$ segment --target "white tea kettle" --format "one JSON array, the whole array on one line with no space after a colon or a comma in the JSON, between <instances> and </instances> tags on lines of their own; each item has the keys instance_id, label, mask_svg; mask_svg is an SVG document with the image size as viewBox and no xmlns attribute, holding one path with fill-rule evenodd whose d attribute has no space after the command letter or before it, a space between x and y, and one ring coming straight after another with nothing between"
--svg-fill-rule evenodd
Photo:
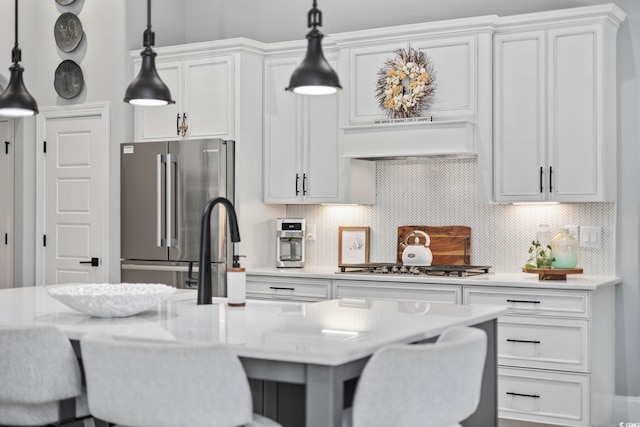
<instances>
[{"instance_id":1,"label":"white tea kettle","mask_svg":"<svg viewBox=\"0 0 640 427\"><path fill-rule=\"evenodd\" d=\"M429 248L430 242L430 238L428 234L419 230L414 230L406 235L404 241L405 249L403 250L402 259L404 265L411 266L430 266L432 262L433 256L431 251ZM425 244L421 245L418 237L416 236L413 244L408 244L409 238L418 234L425 238Z\"/></svg>"}]
</instances>

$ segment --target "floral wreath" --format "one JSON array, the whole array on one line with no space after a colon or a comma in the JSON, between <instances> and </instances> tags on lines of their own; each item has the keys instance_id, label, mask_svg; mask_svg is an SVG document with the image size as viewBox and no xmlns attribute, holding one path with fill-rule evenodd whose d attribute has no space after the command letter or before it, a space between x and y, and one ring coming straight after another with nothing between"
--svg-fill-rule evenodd
<instances>
[{"instance_id":1,"label":"floral wreath","mask_svg":"<svg viewBox=\"0 0 640 427\"><path fill-rule=\"evenodd\" d=\"M383 67L378 72L378 80L376 94L379 104L388 117L393 119L419 116L421 111L429 108L432 104L436 86L435 81L435 72L430 58L423 52L410 48L406 50L401 48L394 51L395 58L386 60Z\"/></svg>"}]
</instances>

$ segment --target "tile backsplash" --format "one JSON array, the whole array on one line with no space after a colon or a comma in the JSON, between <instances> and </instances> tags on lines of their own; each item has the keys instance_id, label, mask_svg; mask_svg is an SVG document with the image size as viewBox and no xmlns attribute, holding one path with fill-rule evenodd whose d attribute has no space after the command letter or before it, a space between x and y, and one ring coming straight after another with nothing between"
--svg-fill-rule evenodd
<instances>
[{"instance_id":1,"label":"tile backsplash","mask_svg":"<svg viewBox=\"0 0 640 427\"><path fill-rule=\"evenodd\" d=\"M518 272L528 259L528 249L540 223L548 223L553 233L565 225L602 226L602 244L600 248L579 248L579 265L587 275L615 275L615 203L580 203L549 205L486 204L478 201L477 180L477 161L473 159L439 159L378 161L376 174L377 186L376 205L367 206L287 205L287 217L304 217L308 224L317 224L317 241L306 241L306 263L311 266L337 266L338 252L338 226L370 226L370 262L394 262L398 225L465 225L471 227L471 263L478 265L491 265L494 272Z\"/></svg>"}]
</instances>

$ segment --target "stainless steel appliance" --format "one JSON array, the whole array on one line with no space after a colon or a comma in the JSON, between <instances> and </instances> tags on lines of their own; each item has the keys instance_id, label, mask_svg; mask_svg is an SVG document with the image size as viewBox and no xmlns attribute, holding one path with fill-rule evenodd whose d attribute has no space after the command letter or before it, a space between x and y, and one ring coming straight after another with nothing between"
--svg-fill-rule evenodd
<instances>
[{"instance_id":1,"label":"stainless steel appliance","mask_svg":"<svg viewBox=\"0 0 640 427\"><path fill-rule=\"evenodd\" d=\"M234 142L217 139L174 141L139 143L125 143L121 145L121 273L123 282L146 282L163 283L179 287L197 287L197 279L201 221L204 204L213 197L224 197L234 202ZM232 243L226 238L227 228L225 207L221 206L211 214L212 242L211 247L212 275L217 277L218 289L213 289L213 296L226 296L226 266L231 265L233 253Z\"/></svg>"},{"instance_id":2,"label":"stainless steel appliance","mask_svg":"<svg viewBox=\"0 0 640 427\"><path fill-rule=\"evenodd\" d=\"M303 267L305 259L305 220L298 218L281 218L276 220L276 236L277 234L276 263L276 267Z\"/></svg>"}]
</instances>

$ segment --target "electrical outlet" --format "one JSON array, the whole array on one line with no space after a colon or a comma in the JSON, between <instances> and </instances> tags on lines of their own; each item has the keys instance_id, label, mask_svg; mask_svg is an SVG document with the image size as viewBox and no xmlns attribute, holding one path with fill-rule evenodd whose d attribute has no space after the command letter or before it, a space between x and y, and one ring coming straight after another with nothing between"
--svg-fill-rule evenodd
<instances>
[{"instance_id":1,"label":"electrical outlet","mask_svg":"<svg viewBox=\"0 0 640 427\"><path fill-rule=\"evenodd\" d=\"M571 236L575 238L577 242L578 240L579 242L579 226L577 225L565 225L564 228L566 228Z\"/></svg>"},{"instance_id":2,"label":"electrical outlet","mask_svg":"<svg viewBox=\"0 0 640 427\"><path fill-rule=\"evenodd\" d=\"M306 240L311 241L315 241L317 237L317 229L316 224L311 224L307 226L307 229Z\"/></svg>"},{"instance_id":3,"label":"electrical outlet","mask_svg":"<svg viewBox=\"0 0 640 427\"><path fill-rule=\"evenodd\" d=\"M580 226L580 247L588 247L597 248L601 247L602 241L602 231L601 227L594 227Z\"/></svg>"}]
</instances>

